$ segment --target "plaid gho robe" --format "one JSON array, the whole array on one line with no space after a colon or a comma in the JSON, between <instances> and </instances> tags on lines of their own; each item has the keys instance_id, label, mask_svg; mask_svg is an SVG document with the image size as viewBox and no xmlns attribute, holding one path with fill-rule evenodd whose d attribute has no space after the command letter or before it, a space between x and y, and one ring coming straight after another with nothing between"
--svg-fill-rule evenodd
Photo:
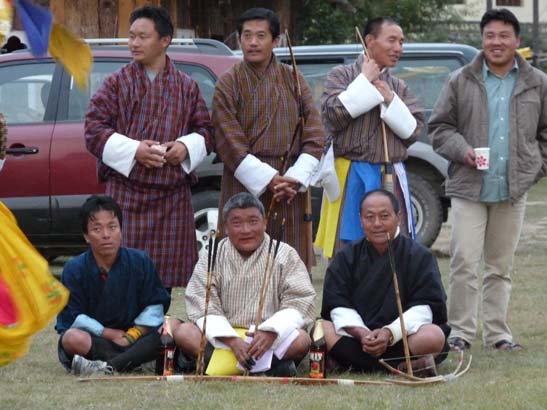
<instances>
[{"instance_id":1,"label":"plaid gho robe","mask_svg":"<svg viewBox=\"0 0 547 410\"><path fill-rule=\"evenodd\" d=\"M185 74L178 71L167 56L164 70L151 82L142 66L132 61L107 79L91 100L86 118L85 137L88 150L98 158L98 171L99 179L106 182L106 194L112 196L123 209L123 246L146 250L154 262L165 287L186 286L197 259L197 251L190 186L198 181L194 173L188 174L179 166L165 165L161 168L148 169L137 162L127 178L104 164L101 160L105 144L111 135L116 132L136 140L147 139L165 143L194 132L204 136L208 153L212 150L212 126L206 105L201 96L197 83Z\"/></svg>"},{"instance_id":2,"label":"plaid gho robe","mask_svg":"<svg viewBox=\"0 0 547 410\"><path fill-rule=\"evenodd\" d=\"M215 128L215 150L223 161L224 167L219 208L221 210L228 199L235 194L247 190L234 175L235 171L248 154L252 154L260 160L278 170L281 176L282 158L291 143L299 116L296 87L291 67L277 62L274 55L272 61L264 73L256 73L246 61L237 64L219 78L215 90L212 115ZM289 156L288 167L292 166L302 152L319 159L324 149L325 137L319 113L313 102L311 91L304 78L300 75L305 122L302 138L294 142L292 151ZM315 255L308 255L303 219L306 197L306 193L298 193L289 206L284 200L275 206L274 211L278 213L277 224L285 217L286 223L285 237L283 240L296 249L307 266L311 266L311 260L315 260ZM267 189L259 198L267 211L273 194ZM268 222L268 233L272 232L275 224ZM219 211L219 227L222 233L222 215Z\"/></svg>"}]
</instances>

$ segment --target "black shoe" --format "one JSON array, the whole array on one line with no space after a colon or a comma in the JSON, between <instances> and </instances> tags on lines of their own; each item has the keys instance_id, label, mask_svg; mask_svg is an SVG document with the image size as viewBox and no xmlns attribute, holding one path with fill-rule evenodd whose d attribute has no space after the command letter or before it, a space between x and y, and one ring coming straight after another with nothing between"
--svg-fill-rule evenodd
<instances>
[{"instance_id":1,"label":"black shoe","mask_svg":"<svg viewBox=\"0 0 547 410\"><path fill-rule=\"evenodd\" d=\"M296 376L297 370L294 361L290 360L283 360L278 362L276 366L265 372L265 375L271 377L292 377Z\"/></svg>"}]
</instances>

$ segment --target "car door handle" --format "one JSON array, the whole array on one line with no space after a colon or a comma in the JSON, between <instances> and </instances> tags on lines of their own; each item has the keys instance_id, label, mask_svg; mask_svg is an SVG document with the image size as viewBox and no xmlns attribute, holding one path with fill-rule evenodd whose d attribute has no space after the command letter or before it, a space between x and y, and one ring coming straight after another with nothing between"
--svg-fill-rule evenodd
<instances>
[{"instance_id":1,"label":"car door handle","mask_svg":"<svg viewBox=\"0 0 547 410\"><path fill-rule=\"evenodd\" d=\"M17 156L24 155L31 155L36 154L40 151L38 147L11 147L6 150L6 154L11 155Z\"/></svg>"}]
</instances>

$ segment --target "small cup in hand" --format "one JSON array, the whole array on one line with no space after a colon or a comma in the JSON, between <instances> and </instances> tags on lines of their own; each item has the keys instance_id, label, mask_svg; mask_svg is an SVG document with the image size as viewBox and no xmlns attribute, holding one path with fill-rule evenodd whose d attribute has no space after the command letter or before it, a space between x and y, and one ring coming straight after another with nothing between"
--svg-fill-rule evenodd
<instances>
[{"instance_id":1,"label":"small cup in hand","mask_svg":"<svg viewBox=\"0 0 547 410\"><path fill-rule=\"evenodd\" d=\"M490 148L488 147L482 147L480 148L474 148L475 156L475 160L476 166L478 170L485 170L489 169L489 158Z\"/></svg>"}]
</instances>

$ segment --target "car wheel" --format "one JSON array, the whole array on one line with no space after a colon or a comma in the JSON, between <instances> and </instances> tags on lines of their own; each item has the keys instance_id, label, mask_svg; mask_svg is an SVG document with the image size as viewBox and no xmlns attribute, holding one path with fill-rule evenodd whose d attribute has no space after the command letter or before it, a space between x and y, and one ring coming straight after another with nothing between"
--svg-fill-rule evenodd
<instances>
[{"instance_id":1,"label":"car wheel","mask_svg":"<svg viewBox=\"0 0 547 410\"><path fill-rule=\"evenodd\" d=\"M211 232L211 230L217 230L218 214L218 208L220 192L216 191L203 191L192 196L192 203L194 211L194 218L197 244L199 255L208 251L208 243Z\"/></svg>"},{"instance_id":2,"label":"car wheel","mask_svg":"<svg viewBox=\"0 0 547 410\"><path fill-rule=\"evenodd\" d=\"M430 247L436 239L440 231L443 220L443 216L441 200L429 182L423 178L415 174L408 172L408 178L410 187L412 208L417 240L425 246Z\"/></svg>"}]
</instances>

